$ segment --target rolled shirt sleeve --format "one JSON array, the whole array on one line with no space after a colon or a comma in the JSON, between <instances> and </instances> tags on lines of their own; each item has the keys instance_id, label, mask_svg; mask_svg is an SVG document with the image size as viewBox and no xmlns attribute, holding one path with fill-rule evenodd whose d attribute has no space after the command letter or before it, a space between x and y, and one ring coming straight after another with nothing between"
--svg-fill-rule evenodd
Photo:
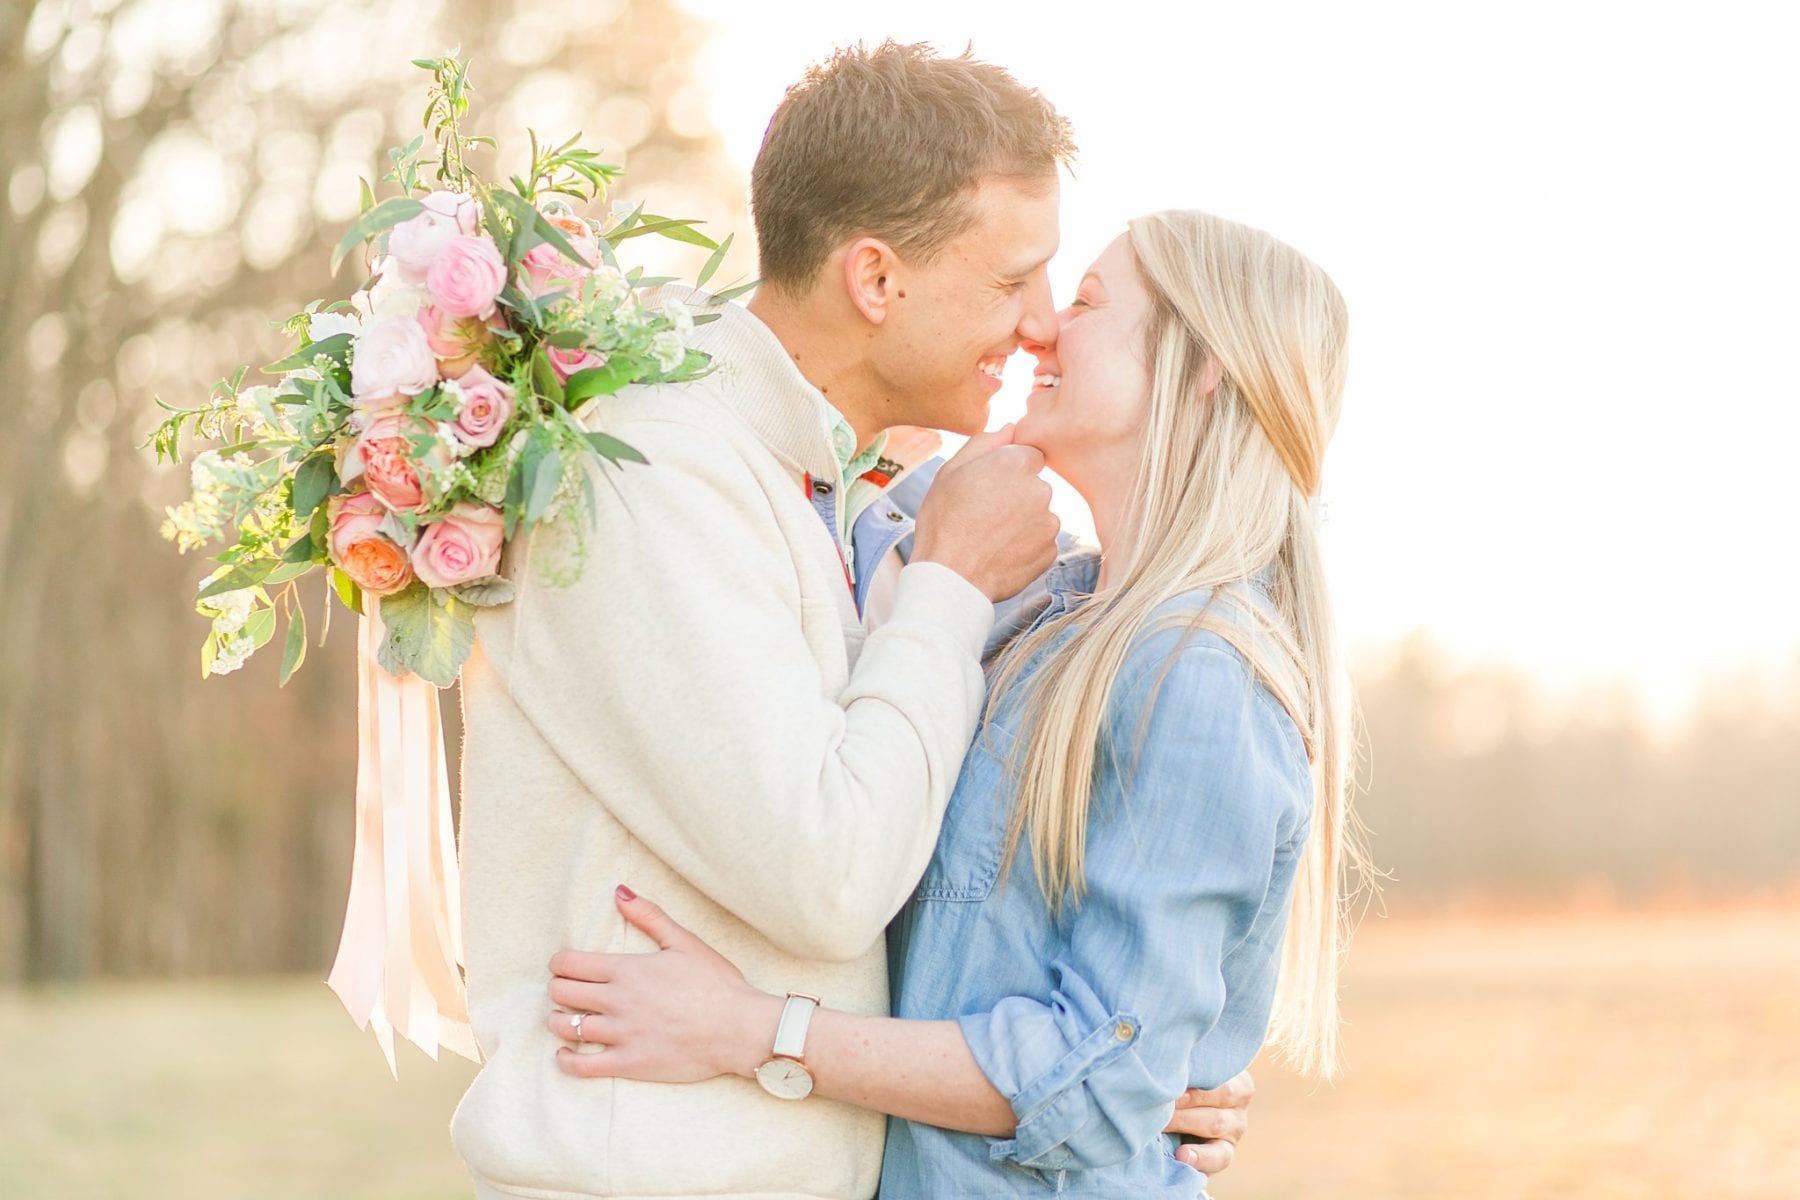
<instances>
[{"instance_id":1,"label":"rolled shirt sleeve","mask_svg":"<svg viewBox=\"0 0 1800 1200\"><path fill-rule=\"evenodd\" d=\"M1018 995L958 1020L968 1046L989 1080L1010 1101L1018 1122L1014 1137L990 1141L990 1156L1038 1169L1092 1169L1124 1162L1143 1150L1168 1123L1176 1097L1187 1087L1194 1048L1217 1024L1226 1006L1225 960L1258 926L1265 906L1275 906L1258 931L1257 945L1267 949L1268 919L1283 920L1291 874L1273 870L1279 852L1303 839L1310 795L1296 795L1291 750L1267 696L1259 695L1243 661L1212 634L1200 634L1169 660L1175 637L1148 636L1122 673L1111 707L1089 826L1086 893L1079 907L1066 907L1067 951L1050 964L1054 989L1047 1003ZM1028 864L1009 886L1037 886ZM1250 1019L1267 1024L1267 1000ZM1130 771L1130 787L1120 788L1120 764ZM1262 1038L1258 1027L1245 1061Z\"/></svg>"}]
</instances>

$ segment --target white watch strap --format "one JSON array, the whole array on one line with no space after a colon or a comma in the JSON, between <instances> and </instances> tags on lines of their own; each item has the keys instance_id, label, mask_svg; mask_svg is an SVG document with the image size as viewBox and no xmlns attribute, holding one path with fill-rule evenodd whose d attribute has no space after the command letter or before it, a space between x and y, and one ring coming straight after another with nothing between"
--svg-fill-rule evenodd
<instances>
[{"instance_id":1,"label":"white watch strap","mask_svg":"<svg viewBox=\"0 0 1800 1200\"><path fill-rule=\"evenodd\" d=\"M820 1002L817 997L789 992L776 1032L772 1056L803 1060L805 1040L813 1015Z\"/></svg>"}]
</instances>

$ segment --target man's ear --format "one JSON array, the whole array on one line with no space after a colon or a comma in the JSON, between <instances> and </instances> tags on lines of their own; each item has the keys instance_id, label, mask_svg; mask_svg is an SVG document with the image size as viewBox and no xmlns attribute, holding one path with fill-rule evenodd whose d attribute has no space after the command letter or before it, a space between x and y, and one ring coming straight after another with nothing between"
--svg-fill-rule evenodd
<instances>
[{"instance_id":1,"label":"man's ear","mask_svg":"<svg viewBox=\"0 0 1800 1200\"><path fill-rule=\"evenodd\" d=\"M880 325L885 319L898 290L896 275L901 261L888 244L877 238L865 237L851 244L845 252L843 269L846 292L852 304L871 324Z\"/></svg>"}]
</instances>

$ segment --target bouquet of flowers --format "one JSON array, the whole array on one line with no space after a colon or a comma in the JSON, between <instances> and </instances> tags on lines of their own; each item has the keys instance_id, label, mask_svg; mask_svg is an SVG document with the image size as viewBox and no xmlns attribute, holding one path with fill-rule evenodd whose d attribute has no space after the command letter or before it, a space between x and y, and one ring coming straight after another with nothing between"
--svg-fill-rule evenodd
<instances>
[{"instance_id":1,"label":"bouquet of flowers","mask_svg":"<svg viewBox=\"0 0 1800 1200\"><path fill-rule=\"evenodd\" d=\"M653 234L713 250L697 281L704 288L728 251L684 221L615 206L606 225L578 214L573 204L602 200L620 172L571 140L547 149L532 134L530 167L503 185L490 184L468 167L466 154L494 140L461 133L469 92L466 66L454 53L414 63L434 75L423 134L390 153L389 181L403 194L378 202L365 182L360 216L338 242L330 267L368 247L371 277L350 299L313 303L277 325L299 341L294 353L261 369L277 382L244 387L248 367L215 385L206 404L183 408L156 401L169 414L148 441L162 459L179 460L184 434L222 443L193 457L191 498L170 510L162 532L184 552L214 542L228 543L197 593L197 610L212 623L201 653L202 676L235 671L286 622L282 685L303 662L308 641L298 584L316 570L328 575L330 594L360 614L368 596L381 599L380 663L389 671L449 687L473 645L473 608L507 602L512 585L496 572L504 543L541 524L532 564L570 581L583 569L583 533L594 502L588 459L616 468L645 461L628 444L580 425L573 415L584 402L634 383L689 380L709 369L707 357L686 345L693 327L718 315L692 312L679 302L645 304L644 291L672 281L621 268L617 252L630 239ZM435 158L436 188L420 181ZM729 300L750 285L711 297Z\"/></svg>"},{"instance_id":2,"label":"bouquet of flowers","mask_svg":"<svg viewBox=\"0 0 1800 1200\"><path fill-rule=\"evenodd\" d=\"M371 276L349 299L313 304L276 325L297 339L296 352L262 369L277 382L247 386L243 367L197 407L172 407L148 441L161 459L180 461L184 437L218 443L191 459L192 495L169 511L162 533L183 551L222 542L217 568L199 584L196 609L212 623L200 656L203 676L235 671L286 622L281 684L303 663L308 641L299 583L317 570L328 578L319 639L324 639L334 598L359 615L356 840L344 930L329 980L360 1028L372 1026L392 1070L395 1033L435 1056L440 1046L476 1058L462 983L456 858L436 688L452 685L474 644L476 608L508 602L513 584L498 572L504 546L531 530L531 566L556 585L582 573L597 475L646 460L628 445L576 418L585 402L635 383L693 380L712 367L688 342L694 327L719 315L648 300L649 290L672 281L621 267L618 253L629 240L653 234L712 250L696 282L704 289L731 247L699 234L694 223L613 205L604 223L579 214L576 205L602 201L620 172L571 140L549 149L532 134L529 168L495 185L468 168L469 151L495 142L461 132L468 101L467 67L454 53L414 64L433 73L424 133L391 152L387 181L403 194L379 201L365 182L361 214L336 246L330 268L363 249ZM704 297L703 307L725 302L753 284ZM435 188L420 178L435 162Z\"/></svg>"}]
</instances>

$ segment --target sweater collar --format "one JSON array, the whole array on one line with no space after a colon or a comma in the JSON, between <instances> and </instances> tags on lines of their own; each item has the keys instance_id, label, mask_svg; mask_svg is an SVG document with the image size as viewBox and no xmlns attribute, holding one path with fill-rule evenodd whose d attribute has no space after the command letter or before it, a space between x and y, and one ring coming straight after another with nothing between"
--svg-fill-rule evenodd
<instances>
[{"instance_id":1,"label":"sweater collar","mask_svg":"<svg viewBox=\"0 0 1800 1200\"><path fill-rule=\"evenodd\" d=\"M744 306L731 302L709 304L706 292L671 285L662 295L680 299L698 314L719 313L719 319L695 329L691 345L712 357L719 394L728 408L740 416L779 459L795 470L821 479L838 480L843 468L832 441L832 430L842 419L820 391L804 377L774 333Z\"/></svg>"}]
</instances>

